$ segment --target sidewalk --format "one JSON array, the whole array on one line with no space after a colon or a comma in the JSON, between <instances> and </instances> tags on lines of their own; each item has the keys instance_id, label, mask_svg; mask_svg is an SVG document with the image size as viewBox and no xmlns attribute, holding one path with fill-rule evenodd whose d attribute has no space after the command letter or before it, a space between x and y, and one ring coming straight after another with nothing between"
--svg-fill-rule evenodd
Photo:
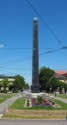
<instances>
[{"instance_id":1,"label":"sidewalk","mask_svg":"<svg viewBox=\"0 0 67 125\"><path fill-rule=\"evenodd\" d=\"M0 105L0 116L4 115L8 110L9 106L16 101L19 97L19 95L16 95L8 99L2 103Z\"/></svg>"},{"instance_id":2,"label":"sidewalk","mask_svg":"<svg viewBox=\"0 0 67 125\"><path fill-rule=\"evenodd\" d=\"M53 96L50 96L50 97L58 100L66 104L67 104L67 99L65 99L55 96L57 97Z\"/></svg>"}]
</instances>

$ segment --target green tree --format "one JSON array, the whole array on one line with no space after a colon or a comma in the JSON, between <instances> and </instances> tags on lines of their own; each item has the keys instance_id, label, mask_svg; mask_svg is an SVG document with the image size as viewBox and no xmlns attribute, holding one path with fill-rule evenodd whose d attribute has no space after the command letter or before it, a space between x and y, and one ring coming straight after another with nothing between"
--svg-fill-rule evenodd
<instances>
[{"instance_id":1,"label":"green tree","mask_svg":"<svg viewBox=\"0 0 67 125\"><path fill-rule=\"evenodd\" d=\"M67 84L64 82L58 80L58 82L59 92L62 93L63 88L65 93L66 93L67 89Z\"/></svg>"},{"instance_id":2,"label":"green tree","mask_svg":"<svg viewBox=\"0 0 67 125\"><path fill-rule=\"evenodd\" d=\"M2 84L0 82L0 89L1 91Z\"/></svg>"},{"instance_id":3,"label":"green tree","mask_svg":"<svg viewBox=\"0 0 67 125\"><path fill-rule=\"evenodd\" d=\"M58 90L61 94L64 89L65 93L67 90L67 84L61 81L54 77L55 72L51 69L44 67L43 66L40 70L39 77L39 81L41 88L41 90L46 90L48 92L49 91L53 91L51 92L56 91Z\"/></svg>"},{"instance_id":4,"label":"green tree","mask_svg":"<svg viewBox=\"0 0 67 125\"><path fill-rule=\"evenodd\" d=\"M4 88L4 92L6 92L6 87L10 86L9 85L9 82L7 77L5 77L4 79L3 77L2 84Z\"/></svg>"},{"instance_id":5,"label":"green tree","mask_svg":"<svg viewBox=\"0 0 67 125\"><path fill-rule=\"evenodd\" d=\"M58 81L55 77L51 77L47 83L47 89L48 91L53 91L51 92L58 90L59 84L58 85L59 79ZM51 89L52 90L50 90L50 89Z\"/></svg>"},{"instance_id":6,"label":"green tree","mask_svg":"<svg viewBox=\"0 0 67 125\"><path fill-rule=\"evenodd\" d=\"M23 90L21 89L25 88L25 78L24 80L23 76L17 75L17 77L16 75L13 83L14 89L14 91L18 92L18 90Z\"/></svg>"},{"instance_id":7,"label":"green tree","mask_svg":"<svg viewBox=\"0 0 67 125\"><path fill-rule=\"evenodd\" d=\"M44 67L43 66L40 70L39 77L39 83L41 87L41 90L46 90L48 86L48 81L49 81L52 76L53 78L54 73L55 73L52 69Z\"/></svg>"},{"instance_id":8,"label":"green tree","mask_svg":"<svg viewBox=\"0 0 67 125\"><path fill-rule=\"evenodd\" d=\"M64 86L65 94L67 91L67 84L65 84Z\"/></svg>"},{"instance_id":9,"label":"green tree","mask_svg":"<svg viewBox=\"0 0 67 125\"><path fill-rule=\"evenodd\" d=\"M29 89L29 84L27 82L25 85L25 89Z\"/></svg>"}]
</instances>

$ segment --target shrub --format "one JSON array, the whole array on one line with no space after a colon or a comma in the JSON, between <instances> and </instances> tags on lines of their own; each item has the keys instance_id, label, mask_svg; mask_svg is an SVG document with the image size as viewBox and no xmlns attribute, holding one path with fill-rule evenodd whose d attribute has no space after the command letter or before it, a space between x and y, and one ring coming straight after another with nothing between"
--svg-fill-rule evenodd
<instances>
[{"instance_id":1,"label":"shrub","mask_svg":"<svg viewBox=\"0 0 67 125\"><path fill-rule=\"evenodd\" d=\"M43 103L43 99L42 96L37 96L38 103L41 104Z\"/></svg>"}]
</instances>

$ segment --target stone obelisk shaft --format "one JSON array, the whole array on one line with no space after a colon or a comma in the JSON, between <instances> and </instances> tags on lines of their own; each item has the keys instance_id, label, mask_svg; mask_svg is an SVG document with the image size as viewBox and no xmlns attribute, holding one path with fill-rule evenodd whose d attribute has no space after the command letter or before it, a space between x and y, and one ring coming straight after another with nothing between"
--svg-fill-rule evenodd
<instances>
[{"instance_id":1,"label":"stone obelisk shaft","mask_svg":"<svg viewBox=\"0 0 67 125\"><path fill-rule=\"evenodd\" d=\"M36 93L40 92L39 83L39 62L38 49L38 22L37 18L34 18L33 25L33 50L32 63L32 92Z\"/></svg>"}]
</instances>

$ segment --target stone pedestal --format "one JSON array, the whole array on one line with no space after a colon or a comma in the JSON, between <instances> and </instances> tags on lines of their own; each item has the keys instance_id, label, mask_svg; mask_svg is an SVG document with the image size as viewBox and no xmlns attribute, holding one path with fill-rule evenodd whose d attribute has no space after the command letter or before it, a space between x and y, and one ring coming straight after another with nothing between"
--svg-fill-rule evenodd
<instances>
[{"instance_id":1,"label":"stone pedestal","mask_svg":"<svg viewBox=\"0 0 67 125\"><path fill-rule=\"evenodd\" d=\"M38 85L32 85L31 87L32 93L39 93L40 91L40 86Z\"/></svg>"}]
</instances>

